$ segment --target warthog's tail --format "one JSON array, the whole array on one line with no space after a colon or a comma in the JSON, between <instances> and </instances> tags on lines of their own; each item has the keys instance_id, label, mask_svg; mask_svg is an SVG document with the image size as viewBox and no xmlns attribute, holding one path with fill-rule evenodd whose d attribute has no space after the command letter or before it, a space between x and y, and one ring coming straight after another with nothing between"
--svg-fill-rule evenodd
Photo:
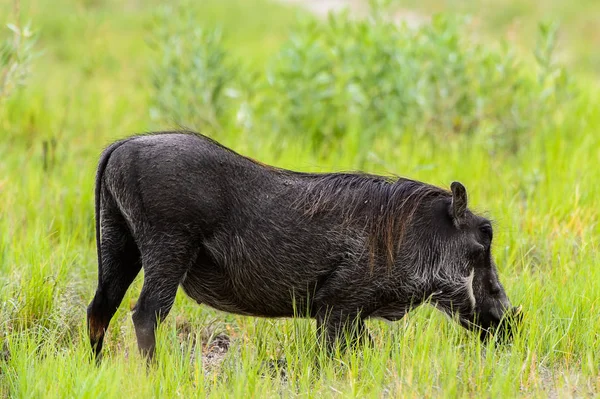
<instances>
[{"instance_id":1,"label":"warthog's tail","mask_svg":"<svg viewBox=\"0 0 600 399\"><path fill-rule=\"evenodd\" d=\"M102 282L102 264L101 241L101 214L100 210L101 202L101 188L104 172L110 157L115 150L123 144L131 140L133 138L129 138L113 143L104 150L99 160L95 180L95 231L97 251L97 258L99 274L98 278L99 286Z\"/></svg>"},{"instance_id":2,"label":"warthog's tail","mask_svg":"<svg viewBox=\"0 0 600 399\"><path fill-rule=\"evenodd\" d=\"M124 292L137 273L135 269L131 273L124 271L115 275L119 277L124 277L118 282L124 284L126 280L130 280L123 289L103 280L104 269L102 252L101 223L102 182L105 170L112 153L123 144L131 140L130 138L114 143L107 147L102 154L99 161L95 181L95 228L97 252L98 270L98 285L95 297L88 307L88 331L93 352L98 361L102 345L104 333L122 298ZM133 262L133 257L126 257L125 250L130 249L127 247L119 254L122 260L115 258L114 248L111 261L112 268L119 268L119 262ZM112 234L115 234L113 227ZM130 245L132 248L135 244Z\"/></svg>"}]
</instances>

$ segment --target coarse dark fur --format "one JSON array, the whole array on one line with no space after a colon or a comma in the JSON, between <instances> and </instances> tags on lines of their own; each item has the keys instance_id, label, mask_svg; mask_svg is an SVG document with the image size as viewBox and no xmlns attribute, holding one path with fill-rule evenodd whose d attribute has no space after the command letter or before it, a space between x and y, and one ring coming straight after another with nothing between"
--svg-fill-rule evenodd
<instances>
[{"instance_id":1,"label":"coarse dark fur","mask_svg":"<svg viewBox=\"0 0 600 399\"><path fill-rule=\"evenodd\" d=\"M110 145L101 156L96 177L96 229L99 271L97 293L88 308L88 328L95 355L100 355L105 330L133 279L144 268L144 285L132 316L140 350L151 358L155 347L154 329L171 309L179 285L193 300L226 312L265 317L309 316L316 319L320 335L330 348L347 332L353 340L368 338L363 321L369 317L399 320L411 309L427 300L484 337L512 307L498 278L491 254L492 227L489 221L468 211L466 191L460 183L453 183L451 191L404 178L395 179L359 173L300 173L268 166L240 155L204 136L189 132L165 132L131 137Z\"/></svg>"}]
</instances>

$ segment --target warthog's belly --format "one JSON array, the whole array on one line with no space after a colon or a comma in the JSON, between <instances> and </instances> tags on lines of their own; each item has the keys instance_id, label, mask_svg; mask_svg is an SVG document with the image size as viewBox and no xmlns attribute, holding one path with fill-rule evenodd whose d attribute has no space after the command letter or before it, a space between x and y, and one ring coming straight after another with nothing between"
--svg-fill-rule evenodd
<instances>
[{"instance_id":1,"label":"warthog's belly","mask_svg":"<svg viewBox=\"0 0 600 399\"><path fill-rule=\"evenodd\" d=\"M233 278L222 271L214 270L206 271L190 270L181 285L185 293L200 304L205 304L218 310L245 315L268 317L275 317L310 316L312 304L307 300L306 291L293 293L294 289L288 289L284 287L273 285L269 286L268 281L259 281L255 278L251 281L237 281L237 286Z\"/></svg>"}]
</instances>

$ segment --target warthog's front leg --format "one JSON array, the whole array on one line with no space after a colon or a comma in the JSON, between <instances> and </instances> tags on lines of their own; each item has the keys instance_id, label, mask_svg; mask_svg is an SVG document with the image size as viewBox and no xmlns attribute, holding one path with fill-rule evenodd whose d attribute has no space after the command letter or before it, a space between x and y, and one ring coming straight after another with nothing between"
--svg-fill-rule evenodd
<instances>
[{"instance_id":1,"label":"warthog's front leg","mask_svg":"<svg viewBox=\"0 0 600 399\"><path fill-rule=\"evenodd\" d=\"M316 318L317 322L317 337L319 344L324 345L328 352L332 355L338 349L343 350L348 346L356 346L362 344L372 345L373 341L367 329L363 317L357 312L349 312L332 309L328 311L323 311L318 313Z\"/></svg>"}]
</instances>

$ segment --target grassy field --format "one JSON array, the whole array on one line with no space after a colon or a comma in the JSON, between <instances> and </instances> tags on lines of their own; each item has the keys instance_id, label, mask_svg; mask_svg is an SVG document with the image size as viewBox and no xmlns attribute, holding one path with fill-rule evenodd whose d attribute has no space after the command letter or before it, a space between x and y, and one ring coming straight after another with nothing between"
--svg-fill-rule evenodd
<instances>
[{"instance_id":1,"label":"grassy field","mask_svg":"<svg viewBox=\"0 0 600 399\"><path fill-rule=\"evenodd\" d=\"M368 324L377 344L330 360L322 358L317 369L312 354L314 323L304 320L269 320L229 315L196 305L180 291L171 315L159 329L158 366L147 370L137 352L131 314L142 283L139 275L110 325L105 344L105 360L99 368L90 362L84 311L95 290L97 276L94 238L93 185L96 162L103 147L115 139L143 131L171 127L149 119L152 94L150 68L155 54L147 44L157 2L103 0L57 1L30 0L20 5L23 19L30 18L40 35L37 47L44 52L38 57L28 86L0 105L0 395L7 397L261 397L287 396L326 397L597 397L600 393L600 294L599 224L600 94L590 66L574 77L580 90L564 113L550 116L558 122L533 129L517 155L488 152L481 137L467 135L439 141L406 136L390 145L384 138L373 148L363 148L352 134L339 142L339 150L319 157L302 144L281 149L269 131L219 135L224 144L264 162L304 171L355 170L361 150L369 153L363 169L378 173L394 173L446 187L455 179L465 183L473 207L495 220L494 252L504 286L513 303L524 305L524 327L510 347L484 347L477 339L428 306L420 308L394 325L372 320ZM193 10L200 24L221 23L232 52L258 67L283 44L300 11L258 0L204 0ZM573 32L596 6L594 2L573 3L568 15ZM265 360L286 358L286 374L266 375L261 367ZM10 20L8 0L0 0L0 19ZM544 15L507 7L529 21ZM524 32L523 45L534 40ZM434 0L419 3L422 11Z\"/></svg>"}]
</instances>

